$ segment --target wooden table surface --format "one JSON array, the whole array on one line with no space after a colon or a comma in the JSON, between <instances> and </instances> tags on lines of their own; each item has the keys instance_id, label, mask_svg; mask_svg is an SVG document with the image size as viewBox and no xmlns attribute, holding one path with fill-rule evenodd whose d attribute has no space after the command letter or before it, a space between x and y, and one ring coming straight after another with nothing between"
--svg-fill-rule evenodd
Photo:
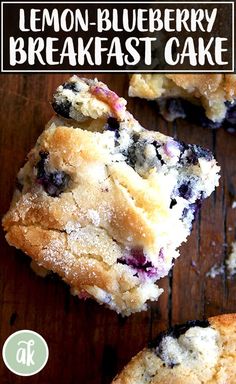
<instances>
[{"instance_id":1,"label":"wooden table surface","mask_svg":"<svg viewBox=\"0 0 236 384\"><path fill-rule=\"evenodd\" d=\"M205 275L213 265L224 263L230 249L230 245L236 236L236 209L232 209L232 202L236 197L236 137L222 130L212 131L189 125L181 120L174 124L164 122L157 114L154 103L129 98L127 107L146 128L157 130L188 142L200 144L213 150L222 168L220 185L215 193L205 201L194 225L193 231L187 242L181 246L181 257L176 261L172 275L161 280L161 285L165 290L158 303L152 303L147 311L124 318L90 300L82 301L70 295L69 288L56 277L43 279L35 275L29 266L31 260L21 252L7 245L1 229L0 286L0 348L11 333L21 329L31 329L41 334L46 340L49 346L49 360L45 368L39 373L29 378L20 377L13 374L0 361L0 384L30 383L35 384L108 384L119 370L150 340L159 332L172 324L223 313L236 311L236 277L228 280L225 274L212 279ZM0 114L1 118L0 133L0 212L1 216L8 210L14 187L16 173L50 117L52 110L49 102L56 87L69 76L63 74L53 75L35 75L2 75L0 90ZM109 74L99 74L98 78L105 82L122 96L127 97L128 77L124 75Z\"/></svg>"}]
</instances>

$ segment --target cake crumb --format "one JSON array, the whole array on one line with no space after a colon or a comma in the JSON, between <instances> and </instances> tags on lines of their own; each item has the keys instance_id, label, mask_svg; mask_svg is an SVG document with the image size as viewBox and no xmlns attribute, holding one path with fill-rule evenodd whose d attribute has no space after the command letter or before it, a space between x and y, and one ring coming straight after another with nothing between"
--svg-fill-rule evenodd
<instances>
[{"instance_id":1,"label":"cake crumb","mask_svg":"<svg viewBox=\"0 0 236 384\"><path fill-rule=\"evenodd\" d=\"M206 277L209 277L213 279L217 276L224 274L225 270L225 266L222 264L218 265L220 264L214 264L211 268L206 274Z\"/></svg>"},{"instance_id":2,"label":"cake crumb","mask_svg":"<svg viewBox=\"0 0 236 384\"><path fill-rule=\"evenodd\" d=\"M233 201L232 205L232 209L236 208L236 201Z\"/></svg>"},{"instance_id":3,"label":"cake crumb","mask_svg":"<svg viewBox=\"0 0 236 384\"><path fill-rule=\"evenodd\" d=\"M233 242L231 245L232 250L228 257L227 261L226 259L226 265L229 278L236 274L236 242Z\"/></svg>"},{"instance_id":4,"label":"cake crumb","mask_svg":"<svg viewBox=\"0 0 236 384\"><path fill-rule=\"evenodd\" d=\"M206 274L206 277L209 277L213 279L217 276L222 275L225 273L226 270L229 279L230 278L236 274L236 242L233 242L231 245L231 252L228 256L225 262L225 266L223 263L219 264L214 264L211 268Z\"/></svg>"}]
</instances>

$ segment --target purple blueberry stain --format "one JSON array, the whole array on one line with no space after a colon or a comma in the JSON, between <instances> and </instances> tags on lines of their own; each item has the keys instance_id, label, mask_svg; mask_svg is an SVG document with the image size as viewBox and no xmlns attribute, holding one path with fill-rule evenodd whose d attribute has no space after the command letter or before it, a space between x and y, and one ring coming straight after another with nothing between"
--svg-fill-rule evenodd
<instances>
[{"instance_id":1,"label":"purple blueberry stain","mask_svg":"<svg viewBox=\"0 0 236 384\"><path fill-rule=\"evenodd\" d=\"M178 143L174 140L170 140L164 145L163 149L166 155L170 157L180 156L180 151Z\"/></svg>"},{"instance_id":2,"label":"purple blueberry stain","mask_svg":"<svg viewBox=\"0 0 236 384\"><path fill-rule=\"evenodd\" d=\"M189 164L196 165L198 162L200 158L204 158L205 160L210 161L213 159L213 155L210 150L204 148L198 145L194 144L186 144L180 141L177 141L179 145L180 153L180 163L186 165L184 164Z\"/></svg>"},{"instance_id":3,"label":"purple blueberry stain","mask_svg":"<svg viewBox=\"0 0 236 384\"><path fill-rule=\"evenodd\" d=\"M119 259L118 258L118 263L125 265L127 265L133 269L135 273L134 276L141 277L147 277L149 278L154 277L158 278L158 271L156 267L149 261L147 260L146 256L145 256L142 248L133 248L123 257Z\"/></svg>"},{"instance_id":4,"label":"purple blueberry stain","mask_svg":"<svg viewBox=\"0 0 236 384\"><path fill-rule=\"evenodd\" d=\"M70 177L63 171L58 171L58 170L50 172L47 170L47 166L49 158L49 153L45 151L40 151L39 153L40 159L38 163L36 164L37 174L37 182L42 185L45 191L49 196L53 197L57 197L67 188L69 181Z\"/></svg>"},{"instance_id":5,"label":"purple blueberry stain","mask_svg":"<svg viewBox=\"0 0 236 384\"><path fill-rule=\"evenodd\" d=\"M202 198L197 199L194 203L193 203L188 206L188 208L184 208L182 215L182 218L185 219L188 215L189 213L194 216L194 220L195 219L197 214L201 207L201 204Z\"/></svg>"},{"instance_id":6,"label":"purple blueberry stain","mask_svg":"<svg viewBox=\"0 0 236 384\"><path fill-rule=\"evenodd\" d=\"M164 251L163 247L162 247L159 252L159 260L160 258L163 262L165 258L164 254Z\"/></svg>"}]
</instances>

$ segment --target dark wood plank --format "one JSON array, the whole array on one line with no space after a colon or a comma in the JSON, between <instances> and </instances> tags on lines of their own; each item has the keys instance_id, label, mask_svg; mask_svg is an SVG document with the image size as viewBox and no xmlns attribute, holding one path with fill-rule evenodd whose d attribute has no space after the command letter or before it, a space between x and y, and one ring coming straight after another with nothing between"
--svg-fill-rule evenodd
<instances>
[{"instance_id":1,"label":"dark wood plank","mask_svg":"<svg viewBox=\"0 0 236 384\"><path fill-rule=\"evenodd\" d=\"M214 132L195 127L181 121L176 126L166 123L158 116L155 105L142 100L128 99L128 108L144 126L150 129L158 129L165 134L176 135L183 140L203 145L213 149L222 167L221 183L216 193L204 203L188 242L181 247L181 256L177 261L171 276L160 281L165 291L158 303L152 303L148 311L131 316L125 319L91 301L83 302L70 295L68 287L58 279L50 278L43 279L35 275L29 267L29 260L23 253L8 246L1 230L0 283L0 345L2 346L7 336L17 330L25 328L32 329L43 335L49 344L50 356L48 363L42 372L29 379L32 384L76 383L93 384L108 384L120 368L152 338L161 330L172 324L206 316L236 311L236 278L228 280L226 275L220 276L212 280L205 275L213 264L225 262L230 244L236 237L236 209L232 209L232 194L236 194L236 171L235 164L236 138L221 130ZM1 193L0 206L0 217L8 210L14 186L16 173L24 161L26 155L35 142L52 113L49 101L56 86L66 79L68 75L2 75L0 93L0 114L1 118L0 133L0 189ZM105 74L96 76L121 95L127 98L128 77L124 75ZM25 383L27 379L16 376L8 371L1 361L0 366L0 384L18 384Z\"/></svg>"}]
</instances>

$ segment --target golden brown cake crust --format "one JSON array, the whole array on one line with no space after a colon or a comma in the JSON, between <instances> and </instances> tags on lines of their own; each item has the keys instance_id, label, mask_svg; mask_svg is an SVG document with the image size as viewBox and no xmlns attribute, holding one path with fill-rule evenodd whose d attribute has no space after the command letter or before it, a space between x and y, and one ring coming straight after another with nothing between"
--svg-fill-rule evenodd
<instances>
[{"instance_id":1,"label":"golden brown cake crust","mask_svg":"<svg viewBox=\"0 0 236 384\"><path fill-rule=\"evenodd\" d=\"M129 91L129 96L136 96L152 100L171 97L174 98L181 97L187 99L193 103L200 102L205 109L207 118L215 122L223 120L226 114L225 101L233 102L236 97L236 74L164 74L166 75L154 74L149 75L143 74L136 74L131 76Z\"/></svg>"},{"instance_id":2,"label":"golden brown cake crust","mask_svg":"<svg viewBox=\"0 0 236 384\"><path fill-rule=\"evenodd\" d=\"M213 94L220 92L222 89L225 93L225 100L231 100L231 98L235 96L236 88L236 75L212 74L181 74L175 75L171 74L167 74L166 77L173 81L177 85L187 90L192 90L210 99Z\"/></svg>"},{"instance_id":3,"label":"golden brown cake crust","mask_svg":"<svg viewBox=\"0 0 236 384\"><path fill-rule=\"evenodd\" d=\"M187 384L235 384L236 370L236 314L228 314L209 318L210 328L217 333L219 349L219 353L215 363L211 367L203 364L194 368L185 363L172 367L166 367L162 360L150 349L145 349L136 355L118 376L113 380L113 384Z\"/></svg>"}]
</instances>

